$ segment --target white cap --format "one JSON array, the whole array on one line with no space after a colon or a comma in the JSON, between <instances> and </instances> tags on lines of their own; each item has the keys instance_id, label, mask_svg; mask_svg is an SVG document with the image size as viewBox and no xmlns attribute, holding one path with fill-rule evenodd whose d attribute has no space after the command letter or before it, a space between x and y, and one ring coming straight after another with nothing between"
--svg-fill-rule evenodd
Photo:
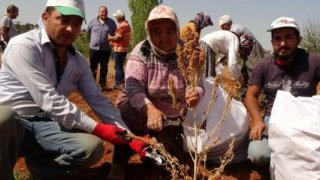
<instances>
[{"instance_id":1,"label":"white cap","mask_svg":"<svg viewBox=\"0 0 320 180\"><path fill-rule=\"evenodd\" d=\"M52 6L56 8L59 12L60 14L65 15L75 15L80 17L84 19L85 19L85 11L84 4L83 0L48 0L47 3L46 7Z\"/></svg>"},{"instance_id":2,"label":"white cap","mask_svg":"<svg viewBox=\"0 0 320 180\"><path fill-rule=\"evenodd\" d=\"M278 18L271 23L271 28L272 29L266 30L270 32L271 31L275 29L287 27L290 27L295 29L299 32L300 32L300 28L298 24L296 23L295 19L288 17L280 17Z\"/></svg>"},{"instance_id":3,"label":"white cap","mask_svg":"<svg viewBox=\"0 0 320 180\"><path fill-rule=\"evenodd\" d=\"M229 23L232 23L232 20L230 15L224 15L220 17L219 20L219 24L220 28L223 24Z\"/></svg>"},{"instance_id":4,"label":"white cap","mask_svg":"<svg viewBox=\"0 0 320 180\"><path fill-rule=\"evenodd\" d=\"M125 13L120 9L116 10L116 12L112 15L116 18L118 18L125 17Z\"/></svg>"}]
</instances>

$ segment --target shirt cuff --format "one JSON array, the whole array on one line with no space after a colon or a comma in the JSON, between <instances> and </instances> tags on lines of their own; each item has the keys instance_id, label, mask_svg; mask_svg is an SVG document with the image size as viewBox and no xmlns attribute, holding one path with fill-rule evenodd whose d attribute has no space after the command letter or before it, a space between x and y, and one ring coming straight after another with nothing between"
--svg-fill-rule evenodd
<instances>
[{"instance_id":1,"label":"shirt cuff","mask_svg":"<svg viewBox=\"0 0 320 180\"><path fill-rule=\"evenodd\" d=\"M198 86L199 87L195 87L195 89L198 93L200 98L203 97L204 93L204 89L203 88Z\"/></svg>"},{"instance_id":2,"label":"shirt cuff","mask_svg":"<svg viewBox=\"0 0 320 180\"><path fill-rule=\"evenodd\" d=\"M85 115L81 117L80 121L81 121L80 123L76 122L75 123L74 127L77 129L80 129L90 133L92 133L93 130L97 124L97 122L88 116L86 115Z\"/></svg>"}]
</instances>

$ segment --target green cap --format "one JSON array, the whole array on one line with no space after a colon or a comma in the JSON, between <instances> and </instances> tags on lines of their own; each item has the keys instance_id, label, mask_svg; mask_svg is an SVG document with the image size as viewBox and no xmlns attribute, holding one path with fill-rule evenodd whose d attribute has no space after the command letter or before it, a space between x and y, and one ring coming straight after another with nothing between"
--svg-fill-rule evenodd
<instances>
[{"instance_id":1,"label":"green cap","mask_svg":"<svg viewBox=\"0 0 320 180\"><path fill-rule=\"evenodd\" d=\"M80 17L84 19L85 21L85 11L84 4L83 0L48 0L47 3L47 7L52 6L56 8L59 12L60 14L65 15L75 15Z\"/></svg>"}]
</instances>

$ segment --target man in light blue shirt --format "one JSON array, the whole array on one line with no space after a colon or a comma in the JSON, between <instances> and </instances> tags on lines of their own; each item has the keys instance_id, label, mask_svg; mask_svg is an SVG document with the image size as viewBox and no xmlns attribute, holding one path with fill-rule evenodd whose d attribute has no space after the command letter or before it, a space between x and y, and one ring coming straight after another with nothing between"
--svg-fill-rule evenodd
<instances>
[{"instance_id":1,"label":"man in light blue shirt","mask_svg":"<svg viewBox=\"0 0 320 180\"><path fill-rule=\"evenodd\" d=\"M90 50L89 54L90 58L90 67L94 77L96 80L97 72L97 68L99 64L100 66L99 84L102 88L106 88L107 82L106 78L108 73L108 67L109 59L111 55L111 51L112 49L110 43L108 39L108 34L113 36L117 28L116 24L114 20L108 17L108 8L105 6L100 6L97 17L92 19L89 23L87 30L90 41Z\"/></svg>"},{"instance_id":2,"label":"man in light blue shirt","mask_svg":"<svg viewBox=\"0 0 320 180\"><path fill-rule=\"evenodd\" d=\"M48 0L46 10L41 16L45 27L40 29L36 29L15 37L9 43L3 55L3 63L0 72L0 178L8 180L13 179L13 168L19 155L25 156L27 166L34 177L52 178L72 172L80 168L89 167L100 160L103 154L103 144L100 138L115 144L127 144L135 151L143 154L144 143L136 140L126 141L118 136L125 135L127 128L122 120L119 112L113 105L101 92L100 88L95 82L88 64L84 57L73 48L72 44L78 36L81 30L82 23L85 18L84 5L83 0ZM98 123L84 113L74 104L67 99L68 95L77 89L103 123Z\"/></svg>"}]
</instances>

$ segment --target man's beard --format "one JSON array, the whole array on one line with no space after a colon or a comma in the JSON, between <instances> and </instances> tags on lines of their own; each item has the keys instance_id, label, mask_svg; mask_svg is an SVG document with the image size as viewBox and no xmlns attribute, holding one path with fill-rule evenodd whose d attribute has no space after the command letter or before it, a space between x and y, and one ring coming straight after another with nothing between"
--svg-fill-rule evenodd
<instances>
[{"instance_id":1,"label":"man's beard","mask_svg":"<svg viewBox=\"0 0 320 180\"><path fill-rule=\"evenodd\" d=\"M280 51L283 49L287 50L291 50L290 49L286 47L282 47L284 48L279 49L279 52L276 53L275 52L275 57L284 61L287 61L291 59L295 54L297 50L298 49L294 49L290 54L281 55L281 52Z\"/></svg>"}]
</instances>

